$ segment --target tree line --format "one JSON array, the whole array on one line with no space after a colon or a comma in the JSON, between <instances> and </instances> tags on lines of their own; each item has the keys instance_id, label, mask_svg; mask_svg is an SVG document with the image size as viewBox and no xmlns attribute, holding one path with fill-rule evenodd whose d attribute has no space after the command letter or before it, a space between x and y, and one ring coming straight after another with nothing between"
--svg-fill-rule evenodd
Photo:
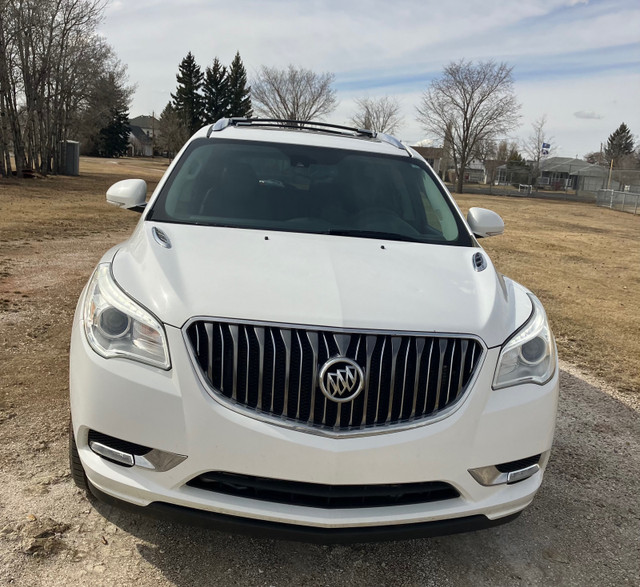
<instances>
[{"instance_id":1,"label":"tree line","mask_svg":"<svg viewBox=\"0 0 640 587\"><path fill-rule=\"evenodd\" d=\"M127 85L126 68L120 64L111 48L96 31L104 10L104 0L0 0L0 175L7 176L13 173L20 177L28 170L44 174L60 172L63 164L63 142L69 139L82 137L83 142L90 145L96 154L114 154L126 144L129 135L122 129L128 118L128 104L134 88Z\"/></svg>"},{"instance_id":2,"label":"tree line","mask_svg":"<svg viewBox=\"0 0 640 587\"><path fill-rule=\"evenodd\" d=\"M334 111L338 103L334 84L335 76L328 72L320 73L291 65L283 69L262 66L253 78L251 87L241 86L239 94L245 102L233 102L233 80L239 79L246 83L246 74L238 53L229 69L224 68L217 57L203 73L190 52L180 63L176 91L162 113L160 121L160 142L167 153L175 153L195 130L222 117L240 116L251 117L253 113L266 117L304 122L323 118ZM462 191L465 171L474 159L482 160L492 177L501 163L516 167L526 164L515 143L499 139L519 124L519 106L513 90L512 68L506 64L489 61L476 63L461 60L448 64L441 77L433 80L425 92L417 109L417 117L424 129L443 144L445 172L450 163L455 171L457 191ZM379 98L362 97L355 100L355 109L349 121L355 126L383 133L395 133L404 122L399 101L392 97L384 96ZM544 142L548 140L544 133L545 117L536 122L536 134L526 149L539 165ZM531 175L536 171L529 166ZM239 68L241 73L233 75Z\"/></svg>"},{"instance_id":3,"label":"tree line","mask_svg":"<svg viewBox=\"0 0 640 587\"><path fill-rule=\"evenodd\" d=\"M204 73L197 63L193 54L189 52L179 65L176 90L162 112L160 118L160 147L169 154L175 153L193 133L204 125L212 123L223 117L252 117L251 89L248 85L246 70L238 51L228 68L222 64L217 56L210 66L206 67Z\"/></svg>"},{"instance_id":4,"label":"tree line","mask_svg":"<svg viewBox=\"0 0 640 587\"><path fill-rule=\"evenodd\" d=\"M129 138L128 106L135 88L127 82L126 67L119 62L110 46L96 32L105 7L104 0L0 0L0 175L21 174L26 170L55 174L62 169L64 140L80 139L85 153L115 157L126 152ZM544 115L532 125L533 133L522 147L529 161L524 160L515 144L503 138L520 124L519 105L513 89L513 67L492 61L472 62L464 59L450 63L427 87L416 109L416 118L432 138L438 139L455 172L457 190L462 191L465 171L474 159L484 162L487 169L500 163L528 168L531 177L536 177L549 139ZM305 121L321 119L332 113L338 105L334 73L320 73L292 65L282 69L261 66L250 82L239 51L227 67L216 57L203 71L190 51L179 64L176 89L160 116L157 146L169 154L175 153L196 130L223 117L261 117ZM398 99L386 96L379 98L357 98L350 122L356 127L394 134L404 123ZM630 130L623 124L610 136L605 149L586 158L599 163L615 161L615 165L639 165Z\"/></svg>"},{"instance_id":5,"label":"tree line","mask_svg":"<svg viewBox=\"0 0 640 587\"><path fill-rule=\"evenodd\" d=\"M336 91L333 87L335 75L329 72L318 73L308 69L291 65L282 69L262 65L258 70L249 87L246 72L239 53L228 67L222 65L218 57L203 72L190 51L179 65L176 90L160 115L158 143L161 149L168 154L174 154L196 130L223 117L250 117L254 115L271 118L304 122L321 119L334 111L338 104ZM353 125L381 132L394 133L402 124L403 120L400 114L400 104L397 99L388 97L373 99L364 97L356 100L357 110L350 119Z\"/></svg>"}]
</instances>

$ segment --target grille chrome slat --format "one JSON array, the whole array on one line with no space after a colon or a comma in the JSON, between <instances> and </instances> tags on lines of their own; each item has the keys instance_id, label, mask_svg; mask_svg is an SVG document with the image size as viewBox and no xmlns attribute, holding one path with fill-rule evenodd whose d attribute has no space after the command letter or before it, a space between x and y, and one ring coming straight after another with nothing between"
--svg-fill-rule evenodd
<instances>
[{"instance_id":1,"label":"grille chrome slat","mask_svg":"<svg viewBox=\"0 0 640 587\"><path fill-rule=\"evenodd\" d=\"M377 337L373 336L366 336L365 340L366 360L365 386L364 391L364 396L363 413L361 427L365 427L369 404L369 398L370 378L372 359Z\"/></svg>"},{"instance_id":2,"label":"grille chrome slat","mask_svg":"<svg viewBox=\"0 0 640 587\"><path fill-rule=\"evenodd\" d=\"M396 371L397 363L397 359L400 347L402 342L401 338L397 337L392 337L392 361L390 385L389 401L388 414L385 423L387 423L391 421L395 388Z\"/></svg>"},{"instance_id":3,"label":"grille chrome slat","mask_svg":"<svg viewBox=\"0 0 640 587\"><path fill-rule=\"evenodd\" d=\"M303 374L303 364L304 366L303 356L304 352L300 333L296 331L296 339L298 343L300 354L298 380L297 406L295 419L298 420L300 419L300 410L302 394Z\"/></svg>"},{"instance_id":4,"label":"grille chrome slat","mask_svg":"<svg viewBox=\"0 0 640 587\"><path fill-rule=\"evenodd\" d=\"M349 423L349 427L350 429L353 425L353 420L354 414L355 402L351 402L350 412ZM362 341L363 336L361 335L357 335L357 342L355 351L354 356L357 358L359 354L360 345Z\"/></svg>"},{"instance_id":5,"label":"grille chrome slat","mask_svg":"<svg viewBox=\"0 0 640 587\"><path fill-rule=\"evenodd\" d=\"M383 339L382 348L380 354L377 392L376 396L377 398L375 416L375 421L378 421L379 417L380 399L381 395L382 383L384 360L385 348L386 346L387 338L386 335Z\"/></svg>"},{"instance_id":6,"label":"grille chrome slat","mask_svg":"<svg viewBox=\"0 0 640 587\"><path fill-rule=\"evenodd\" d=\"M414 378L414 386L412 408L410 419L415 418L418 397L419 393L419 380L423 354L424 349L426 345L426 341L423 337L416 340L416 366Z\"/></svg>"},{"instance_id":7,"label":"grille chrome slat","mask_svg":"<svg viewBox=\"0 0 640 587\"><path fill-rule=\"evenodd\" d=\"M255 329L259 347L259 369L258 398L257 403L258 409L263 409L263 389L264 371L265 335L264 328L259 327Z\"/></svg>"},{"instance_id":8,"label":"grille chrome slat","mask_svg":"<svg viewBox=\"0 0 640 587\"><path fill-rule=\"evenodd\" d=\"M245 377L245 396L244 403L247 404L249 403L250 375L250 348L249 333L249 329L245 327L243 330L246 347Z\"/></svg>"},{"instance_id":9,"label":"grille chrome slat","mask_svg":"<svg viewBox=\"0 0 640 587\"><path fill-rule=\"evenodd\" d=\"M207 350L207 375L209 379L213 379L213 324L207 323L203 326L205 326L205 331L207 338L209 347ZM201 344L200 340L197 341Z\"/></svg>"},{"instance_id":10,"label":"grille chrome slat","mask_svg":"<svg viewBox=\"0 0 640 587\"><path fill-rule=\"evenodd\" d=\"M427 364L426 389L429 390L429 384L431 376L431 366L434 347L437 341L431 338ZM423 413L426 413L429 398L429 394L425 392L425 396L423 409Z\"/></svg>"},{"instance_id":11,"label":"grille chrome slat","mask_svg":"<svg viewBox=\"0 0 640 587\"><path fill-rule=\"evenodd\" d=\"M209 365L211 370L211 378L213 375L213 365L214 361L213 350L213 324L205 324L205 329L207 332L207 338L211 347L208 350L209 361ZM224 358L225 354L224 333L221 325L217 325L219 326L218 331L220 336L221 352L221 356ZM224 362L222 359L220 362L220 381L224 383Z\"/></svg>"},{"instance_id":12,"label":"grille chrome slat","mask_svg":"<svg viewBox=\"0 0 640 587\"><path fill-rule=\"evenodd\" d=\"M326 415L327 417L328 400L324 394L322 395L323 403L323 410L322 425L325 426L326 424ZM322 333L322 339L325 347L326 353L327 358L331 356L331 352L328 341L326 333Z\"/></svg>"},{"instance_id":13,"label":"grille chrome slat","mask_svg":"<svg viewBox=\"0 0 640 587\"><path fill-rule=\"evenodd\" d=\"M230 325L229 328L233 343L233 374L232 395L232 399L235 400L237 399L237 384L238 362L239 353L238 338L238 330L239 330L237 325Z\"/></svg>"},{"instance_id":14,"label":"grille chrome slat","mask_svg":"<svg viewBox=\"0 0 640 587\"><path fill-rule=\"evenodd\" d=\"M276 374L277 348L274 335L274 329L270 329L271 343L272 341L273 356L271 368L271 385L270 408L270 413L273 413L274 409L275 387L276 378Z\"/></svg>"},{"instance_id":15,"label":"grille chrome slat","mask_svg":"<svg viewBox=\"0 0 640 587\"><path fill-rule=\"evenodd\" d=\"M464 370L466 359L467 350L469 345L468 341L462 339L461 344L461 358L460 363L458 380L457 389L459 390L462 386Z\"/></svg>"},{"instance_id":16,"label":"grille chrome slat","mask_svg":"<svg viewBox=\"0 0 640 587\"><path fill-rule=\"evenodd\" d=\"M185 329L185 335L203 380L214 397L226 400L259 416L334 432L346 432L419 421L441 416L444 410L456 403L463 397L483 357L483 346L475 338L426 334L316 330L307 327L242 324L203 319L192 321ZM319 388L319 372L326 360L343 355L360 364L365 373L362 393L349 402L339 404L329 400Z\"/></svg>"},{"instance_id":17,"label":"grille chrome slat","mask_svg":"<svg viewBox=\"0 0 640 587\"><path fill-rule=\"evenodd\" d=\"M289 391L290 381L291 351L291 330L282 330L282 336L285 346L285 378L284 397L283 416L287 418L288 412Z\"/></svg>"},{"instance_id":18,"label":"grille chrome slat","mask_svg":"<svg viewBox=\"0 0 640 587\"><path fill-rule=\"evenodd\" d=\"M404 405L406 397L406 386L408 371L408 363L411 349L412 339L407 342L405 353L404 366L403 372L402 387L401 396L400 409L399 413L401 418L404 411Z\"/></svg>"},{"instance_id":19,"label":"grille chrome slat","mask_svg":"<svg viewBox=\"0 0 640 587\"><path fill-rule=\"evenodd\" d=\"M446 350L448 344L447 340L440 340L439 347L438 371L437 380L437 388L435 396L435 402L434 406L437 411L440 401L440 396L442 389L442 377L444 365L444 361Z\"/></svg>"},{"instance_id":20,"label":"grille chrome slat","mask_svg":"<svg viewBox=\"0 0 640 587\"><path fill-rule=\"evenodd\" d=\"M449 375L447 387L447 393L445 403L448 403L451 391L451 387L453 374L453 368L450 367L449 371ZM449 365L452 366L455 355L456 343L454 339L451 354L451 360L449 361Z\"/></svg>"},{"instance_id":21,"label":"grille chrome slat","mask_svg":"<svg viewBox=\"0 0 640 587\"><path fill-rule=\"evenodd\" d=\"M313 426L315 413L315 398L317 391L317 377L319 365L318 364L318 332L307 332L306 335L310 343L312 350L312 379L310 405L310 415L307 423Z\"/></svg>"}]
</instances>

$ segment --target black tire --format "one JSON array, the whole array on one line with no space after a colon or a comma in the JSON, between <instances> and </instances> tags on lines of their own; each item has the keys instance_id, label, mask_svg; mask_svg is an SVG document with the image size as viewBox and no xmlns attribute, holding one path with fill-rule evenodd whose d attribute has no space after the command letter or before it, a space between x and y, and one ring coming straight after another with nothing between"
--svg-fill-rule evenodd
<instances>
[{"instance_id":1,"label":"black tire","mask_svg":"<svg viewBox=\"0 0 640 587\"><path fill-rule=\"evenodd\" d=\"M74 482L77 487L86 492L89 492L88 482L79 456L71 422L69 428L69 463L71 475Z\"/></svg>"}]
</instances>

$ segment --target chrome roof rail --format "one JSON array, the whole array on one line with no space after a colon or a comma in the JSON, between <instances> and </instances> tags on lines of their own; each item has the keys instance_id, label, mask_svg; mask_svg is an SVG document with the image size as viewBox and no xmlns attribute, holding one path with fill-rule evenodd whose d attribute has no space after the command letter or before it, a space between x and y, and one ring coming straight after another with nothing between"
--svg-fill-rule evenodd
<instances>
[{"instance_id":1,"label":"chrome roof rail","mask_svg":"<svg viewBox=\"0 0 640 587\"><path fill-rule=\"evenodd\" d=\"M214 132L219 132L230 126L249 126L265 128L273 128L303 130L309 131L320 132L344 136L358 137L372 139L389 144L399 149L406 151L410 158L412 157L411 153L407 147L396 138L387 134L365 129L321 122L292 120L284 119L230 117L232 118L222 118L211 125L207 133L207 139Z\"/></svg>"},{"instance_id":2,"label":"chrome roof rail","mask_svg":"<svg viewBox=\"0 0 640 587\"><path fill-rule=\"evenodd\" d=\"M352 127L321 122L265 118L251 118L233 117L231 118L222 118L215 122L208 130L207 137L210 137L212 132L219 132L230 126L249 126L267 128L273 128L290 129L322 132L339 135L375 139L393 146L399 149L404 150L411 156L411 154L408 150L399 140L392 136L367 129Z\"/></svg>"},{"instance_id":3,"label":"chrome roof rail","mask_svg":"<svg viewBox=\"0 0 640 587\"><path fill-rule=\"evenodd\" d=\"M382 133L376 133L376 138L393 146L399 149L406 151L410 158L412 155L408 148L398 139L390 135Z\"/></svg>"}]
</instances>

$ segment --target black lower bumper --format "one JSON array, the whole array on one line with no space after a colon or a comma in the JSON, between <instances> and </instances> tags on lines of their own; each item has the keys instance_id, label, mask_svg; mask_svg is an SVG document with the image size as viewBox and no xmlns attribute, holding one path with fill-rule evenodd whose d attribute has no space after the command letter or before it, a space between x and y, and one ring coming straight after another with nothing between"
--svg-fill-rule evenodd
<instances>
[{"instance_id":1,"label":"black lower bumper","mask_svg":"<svg viewBox=\"0 0 640 587\"><path fill-rule=\"evenodd\" d=\"M275 539L324 544L351 543L361 543L413 539L453 534L490 528L504 524L518 518L520 512L491 521L485 516L479 515L428 522L386 526L331 528L322 528L266 521L215 513L162 502L154 502L146 506L138 506L113 497L101 491L89 483L90 491L98 500L122 509L170 521L208 528L225 532Z\"/></svg>"}]
</instances>

